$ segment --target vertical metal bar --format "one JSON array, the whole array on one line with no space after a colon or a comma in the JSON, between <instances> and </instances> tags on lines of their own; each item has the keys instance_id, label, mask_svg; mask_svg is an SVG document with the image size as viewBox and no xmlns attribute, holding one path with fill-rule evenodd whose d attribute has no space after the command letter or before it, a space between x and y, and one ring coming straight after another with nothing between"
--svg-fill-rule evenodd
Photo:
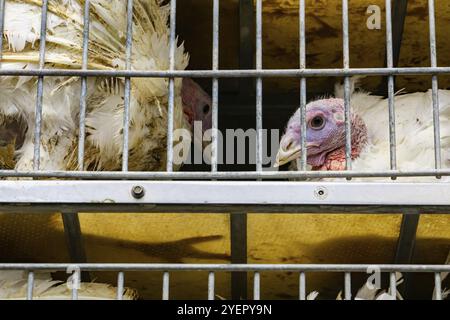
<instances>
[{"instance_id":1,"label":"vertical metal bar","mask_svg":"<svg viewBox=\"0 0 450 320\"><path fill-rule=\"evenodd\" d=\"M124 282L124 273L123 271L119 271L118 273L117 284L117 300L123 300Z\"/></svg>"},{"instance_id":2,"label":"vertical metal bar","mask_svg":"<svg viewBox=\"0 0 450 320\"><path fill-rule=\"evenodd\" d=\"M162 299L165 300L169 300L169 272L164 272L163 275L163 290Z\"/></svg>"},{"instance_id":3,"label":"vertical metal bar","mask_svg":"<svg viewBox=\"0 0 450 320\"><path fill-rule=\"evenodd\" d=\"M258 172L262 171L262 151L263 145L262 122L262 78L260 77L256 79L256 130L257 134L256 149L256 169ZM262 70L262 0L257 0L256 3L256 70Z\"/></svg>"},{"instance_id":4,"label":"vertical metal bar","mask_svg":"<svg viewBox=\"0 0 450 320\"><path fill-rule=\"evenodd\" d=\"M34 144L33 169L35 170L39 170L40 162L40 148L41 144L40 142L41 136L42 114L43 101L44 79L43 75L38 77L36 105L35 112ZM39 54L39 69L42 70L45 65L46 36L47 22L48 4L48 0L42 0L41 15L40 39Z\"/></svg>"},{"instance_id":5,"label":"vertical metal bar","mask_svg":"<svg viewBox=\"0 0 450 320\"><path fill-rule=\"evenodd\" d=\"M214 300L215 292L215 276L214 272L209 272L208 277L208 300Z\"/></svg>"},{"instance_id":6,"label":"vertical metal bar","mask_svg":"<svg viewBox=\"0 0 450 320\"><path fill-rule=\"evenodd\" d=\"M435 164L436 169L441 169L441 155L440 132L439 98L438 95L438 79L437 75L432 75L432 89L433 111L434 138ZM435 24L435 11L434 0L428 0L429 18L430 49L430 53L431 67L437 67L436 37ZM441 178L438 175L437 178Z\"/></svg>"},{"instance_id":7,"label":"vertical metal bar","mask_svg":"<svg viewBox=\"0 0 450 320\"><path fill-rule=\"evenodd\" d=\"M351 290L351 273L349 272L345 272L344 279L344 292L345 300L351 300L352 295Z\"/></svg>"},{"instance_id":8,"label":"vertical metal bar","mask_svg":"<svg viewBox=\"0 0 450 320\"><path fill-rule=\"evenodd\" d=\"M259 272L255 272L254 275L254 300L260 300L260 274Z\"/></svg>"},{"instance_id":9,"label":"vertical metal bar","mask_svg":"<svg viewBox=\"0 0 450 320\"><path fill-rule=\"evenodd\" d=\"M75 271L72 277L73 281L72 279L72 300L78 300L78 288L80 284L80 275L81 277L79 270L75 270Z\"/></svg>"},{"instance_id":10,"label":"vertical metal bar","mask_svg":"<svg viewBox=\"0 0 450 320\"><path fill-rule=\"evenodd\" d=\"M232 213L230 217L231 252L231 263L236 264L247 264L247 213ZM232 272L231 277L231 291L233 300L247 299L247 272Z\"/></svg>"},{"instance_id":11,"label":"vertical metal bar","mask_svg":"<svg viewBox=\"0 0 450 320\"><path fill-rule=\"evenodd\" d=\"M441 282L442 282L441 278L441 274L438 272L437 271L434 275L434 280L435 284L434 288L435 296L435 300L442 300L442 293Z\"/></svg>"},{"instance_id":12,"label":"vertical metal bar","mask_svg":"<svg viewBox=\"0 0 450 320\"><path fill-rule=\"evenodd\" d=\"M211 168L212 172L217 172L218 150L218 90L219 86L218 82L218 78L213 78L212 83L212 129ZM218 70L219 66L219 0L214 0L213 5L213 45L212 70Z\"/></svg>"},{"instance_id":13,"label":"vertical metal bar","mask_svg":"<svg viewBox=\"0 0 450 320\"><path fill-rule=\"evenodd\" d=\"M396 300L397 294L397 285L396 274L395 272L391 272L390 275L390 294L393 298L393 300Z\"/></svg>"},{"instance_id":14,"label":"vertical metal bar","mask_svg":"<svg viewBox=\"0 0 450 320\"><path fill-rule=\"evenodd\" d=\"M395 117L394 94L394 78L391 74L388 78L388 97L389 119L389 131L390 153L390 169L395 171L397 167L396 162L396 144ZM387 67L392 69L393 65L393 56L392 33L392 27L391 4L391 0L385 0L386 12L386 47ZM392 179L396 179L393 176Z\"/></svg>"},{"instance_id":15,"label":"vertical metal bar","mask_svg":"<svg viewBox=\"0 0 450 320\"><path fill-rule=\"evenodd\" d=\"M27 300L32 300L33 298L34 280L34 273L33 271L29 271L28 273L27 286Z\"/></svg>"},{"instance_id":16,"label":"vertical metal bar","mask_svg":"<svg viewBox=\"0 0 450 320\"><path fill-rule=\"evenodd\" d=\"M83 263L87 262L87 260L84 243L82 235L78 212L62 212L61 214L63 222L64 230L64 234L66 238L66 242L69 254L70 259L72 263ZM81 273L81 279L85 282L89 282L90 280L89 272L85 271Z\"/></svg>"},{"instance_id":17,"label":"vertical metal bar","mask_svg":"<svg viewBox=\"0 0 450 320\"><path fill-rule=\"evenodd\" d=\"M344 96L345 118L345 127L346 163L346 170L351 170L351 148L352 150L351 141L351 121L350 98L350 78L345 76L344 81ZM342 0L342 15L343 37L343 63L344 69L350 69L349 43L349 28L348 5L348 0Z\"/></svg>"},{"instance_id":18,"label":"vertical metal bar","mask_svg":"<svg viewBox=\"0 0 450 320\"><path fill-rule=\"evenodd\" d=\"M82 77L81 80L80 112L79 119L79 130L78 153L78 169L82 171L84 168L85 137L85 121L86 109L87 87L87 77ZM84 13L83 41L82 64L82 69L87 71L88 65L88 49L89 41L90 7L90 0L85 0Z\"/></svg>"},{"instance_id":19,"label":"vertical metal bar","mask_svg":"<svg viewBox=\"0 0 450 320\"><path fill-rule=\"evenodd\" d=\"M307 128L306 119L306 78L301 78L300 83L300 112L301 134L301 139L300 143L301 147L301 152L300 165L299 169L302 171L306 170L307 161L306 138L306 132ZM299 59L300 69L306 69L306 44L305 35L306 31L305 20L305 0L300 0L299 7L299 35L300 39L299 48L300 55Z\"/></svg>"},{"instance_id":20,"label":"vertical metal bar","mask_svg":"<svg viewBox=\"0 0 450 320\"><path fill-rule=\"evenodd\" d=\"M130 113L131 87L131 78L126 76L125 81L124 111L123 124L123 138L122 167L122 171L128 171L129 149L129 135ZM127 5L127 23L126 46L126 70L131 70L132 41L133 41L132 29L133 21L133 0L128 0Z\"/></svg>"},{"instance_id":21,"label":"vertical metal bar","mask_svg":"<svg viewBox=\"0 0 450 320\"><path fill-rule=\"evenodd\" d=\"M306 300L306 277L304 272L301 272L299 275L299 299L302 300Z\"/></svg>"},{"instance_id":22,"label":"vertical metal bar","mask_svg":"<svg viewBox=\"0 0 450 320\"><path fill-rule=\"evenodd\" d=\"M3 40L4 24L5 12L5 8L6 0L0 0L0 65L1 67L2 54Z\"/></svg>"},{"instance_id":23,"label":"vertical metal bar","mask_svg":"<svg viewBox=\"0 0 450 320\"><path fill-rule=\"evenodd\" d=\"M240 30L239 37L240 35L239 64L240 69L254 69L254 50L255 28L254 3L253 0L239 0L239 10ZM241 99L248 96L248 93L254 90L254 83L253 79L239 78L239 92Z\"/></svg>"},{"instance_id":24,"label":"vertical metal bar","mask_svg":"<svg viewBox=\"0 0 450 320\"><path fill-rule=\"evenodd\" d=\"M399 264L411 264L413 260L414 251L415 245L416 235L420 217L419 211L416 209L408 209L402 216L401 226L398 239L396 253L394 263ZM405 273L403 277L404 277L403 290L403 296L408 297L412 290L414 273Z\"/></svg>"},{"instance_id":25,"label":"vertical metal bar","mask_svg":"<svg viewBox=\"0 0 450 320\"><path fill-rule=\"evenodd\" d=\"M169 89L168 112L168 117L167 148L167 159L166 172L173 172L173 139L174 117L174 97L175 87L174 78L169 78ZM176 0L170 0L170 36L169 59L169 70L172 71L175 69L175 60L176 38Z\"/></svg>"}]
</instances>

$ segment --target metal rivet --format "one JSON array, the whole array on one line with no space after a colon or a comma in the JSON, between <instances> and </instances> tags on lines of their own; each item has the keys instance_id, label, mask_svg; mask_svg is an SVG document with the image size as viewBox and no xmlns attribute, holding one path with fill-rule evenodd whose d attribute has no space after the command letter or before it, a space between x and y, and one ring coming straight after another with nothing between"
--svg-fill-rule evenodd
<instances>
[{"instance_id":1,"label":"metal rivet","mask_svg":"<svg viewBox=\"0 0 450 320\"><path fill-rule=\"evenodd\" d=\"M314 193L316 197L317 198L322 200L327 198L328 194L328 192L327 188L323 187L317 187L314 192Z\"/></svg>"},{"instance_id":2,"label":"metal rivet","mask_svg":"<svg viewBox=\"0 0 450 320\"><path fill-rule=\"evenodd\" d=\"M145 194L145 189L141 186L137 185L139 186L134 186L132 189L132 194L134 198L139 199L143 198Z\"/></svg>"}]
</instances>

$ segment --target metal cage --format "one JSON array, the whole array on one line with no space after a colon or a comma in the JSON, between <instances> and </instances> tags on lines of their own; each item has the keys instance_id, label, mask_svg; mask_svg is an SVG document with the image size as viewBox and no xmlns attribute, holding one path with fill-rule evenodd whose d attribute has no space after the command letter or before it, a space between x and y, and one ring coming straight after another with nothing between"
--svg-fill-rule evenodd
<instances>
[{"instance_id":1,"label":"metal cage","mask_svg":"<svg viewBox=\"0 0 450 320\"><path fill-rule=\"evenodd\" d=\"M84 271L98 271L113 270L118 272L118 300L122 297L125 270L164 271L162 298L169 299L169 272L180 270L209 271L207 298L214 299L214 276L217 271L254 272L254 299L260 298L260 272L291 271L299 274L299 299L305 299L305 272L342 272L345 276L345 299L351 299L350 285L352 272L366 272L368 265L246 265L246 212L378 212L403 213L403 219L397 252L398 263L409 262L419 213L450 212L450 184L437 179L450 174L450 169L442 169L438 100L438 75L450 75L450 67L439 67L437 63L434 0L429 0L430 67L397 67L399 45L405 13L407 0L397 0L393 19L390 0L386 0L386 68L351 68L349 56L349 0L342 1L343 66L335 69L312 69L306 67L305 16L305 0L299 0L299 27L300 67L296 69L262 69L262 0L250 1L240 0L241 17L250 17L256 8L256 69L220 70L219 65L219 0L213 0L213 45L211 70L175 70L176 22L177 0L170 0L170 70L131 70L133 0L127 0L128 6L126 38L126 70L108 71L87 69L90 1L85 0L84 16L83 61L82 70L45 69L47 15L49 0L42 0L42 11L38 70L16 70L0 69L0 76L34 76L38 78L34 140L34 171L0 170L0 176L4 178L29 178L12 181L0 180L0 207L3 212L51 212L57 210L63 212L65 229L71 241L70 252L77 267ZM102 212L231 212L232 265L165 264L85 264L85 256L80 239L81 233L77 215L79 211ZM350 77L356 75L386 76L389 107L390 157L390 170L379 172L352 172L350 118ZM310 77L344 77L346 145L346 171L306 171L306 82ZM131 83L132 77L156 77L169 79L167 172L128 172L128 142ZM114 172L83 171L87 78L96 76L125 77L124 123L122 171ZM183 77L212 78L213 126L211 172L173 172L174 79ZM433 170L399 171L396 164L394 77L398 75L428 75L432 77L435 165ZM40 170L40 143L44 77L71 76L81 78L81 87L78 160L80 171L52 171ZM302 134L300 170L293 172L266 172L262 167L263 130L263 81L267 77L293 77L299 80ZM218 148L219 82L220 78L253 78L256 82L256 171L219 171L217 163ZM380 265L381 272L391 273L390 286L392 293L396 291L394 272L430 272L435 274L436 300L441 298L441 272L450 272L450 267L442 265L393 265ZM33 297L33 272L40 270L65 270L69 264L0 264L0 270L13 269L29 271L28 284L28 299ZM409 183L393 181L398 177L430 176L438 178L432 183ZM346 178L347 181L328 182L314 181L275 181L289 178L305 179L314 178ZM355 182L350 180L356 177L382 177L393 178L391 182ZM233 280L239 298L245 285L238 285L242 278L238 272ZM5 0L0 0L0 33L3 33ZM0 59L3 38L0 36ZM78 297L74 288L73 298Z\"/></svg>"}]
</instances>

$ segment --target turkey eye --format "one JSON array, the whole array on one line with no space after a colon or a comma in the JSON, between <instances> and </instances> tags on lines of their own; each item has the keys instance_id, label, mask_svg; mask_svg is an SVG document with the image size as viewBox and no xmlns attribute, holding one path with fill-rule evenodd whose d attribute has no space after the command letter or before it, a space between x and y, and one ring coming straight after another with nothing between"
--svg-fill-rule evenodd
<instances>
[{"instance_id":1,"label":"turkey eye","mask_svg":"<svg viewBox=\"0 0 450 320\"><path fill-rule=\"evenodd\" d=\"M207 104L203 106L203 113L205 114L209 113L210 109L210 106Z\"/></svg>"},{"instance_id":2,"label":"turkey eye","mask_svg":"<svg viewBox=\"0 0 450 320\"><path fill-rule=\"evenodd\" d=\"M310 122L310 126L312 129L319 130L323 128L325 123L325 121L323 117L321 116L315 116Z\"/></svg>"}]
</instances>

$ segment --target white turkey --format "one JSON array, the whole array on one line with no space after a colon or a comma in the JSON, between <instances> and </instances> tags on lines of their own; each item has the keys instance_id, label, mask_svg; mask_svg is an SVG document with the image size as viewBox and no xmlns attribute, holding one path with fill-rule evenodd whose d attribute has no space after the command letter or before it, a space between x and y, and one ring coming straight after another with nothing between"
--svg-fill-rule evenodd
<instances>
[{"instance_id":1,"label":"white turkey","mask_svg":"<svg viewBox=\"0 0 450 320\"><path fill-rule=\"evenodd\" d=\"M389 123L388 99L379 96L375 96L361 90L354 91L356 79L352 78L351 113L352 170L376 172L390 170ZM395 95L396 144L397 168L401 171L424 170L434 169L434 146L432 100L432 91L406 94ZM316 100L308 103L306 107L306 114L307 130L306 135L307 161L308 167L312 170L345 170L345 124L343 92L342 86L336 85L335 97ZM277 155L276 166L285 164L300 158L301 153L300 142L300 110L298 109L290 119L280 143L280 147ZM450 168L450 90L439 90L440 135L442 162L442 168Z\"/></svg>"},{"instance_id":2,"label":"white turkey","mask_svg":"<svg viewBox=\"0 0 450 320\"><path fill-rule=\"evenodd\" d=\"M168 79L160 78L131 78L131 90L129 146L129 170L163 171L166 167ZM81 82L79 77L46 77L44 81L43 109L40 160L40 170L78 170L77 159ZM88 170L119 170L121 166L124 104L124 78L90 77L87 83L86 140L84 168ZM32 170L33 158L37 77L3 76L0 80L0 115L2 146L0 165L4 168L14 168L18 170ZM88 69L105 70L125 69L126 60L127 0L91 0L88 63ZM168 25L169 7L160 0L134 0L133 12L132 54L131 59L132 70L169 70L169 43L170 33ZM1 62L1 69L38 69L39 46L42 0L7 0L5 9L3 55ZM83 15L85 2L81 0L49 0L48 8L47 35L45 61L45 68L80 69L82 65ZM174 129L187 129L191 134L194 121L203 121L203 130L211 127L211 98L191 79L175 79ZM187 68L189 57L181 43L175 50L175 69L180 70Z\"/></svg>"}]
</instances>

